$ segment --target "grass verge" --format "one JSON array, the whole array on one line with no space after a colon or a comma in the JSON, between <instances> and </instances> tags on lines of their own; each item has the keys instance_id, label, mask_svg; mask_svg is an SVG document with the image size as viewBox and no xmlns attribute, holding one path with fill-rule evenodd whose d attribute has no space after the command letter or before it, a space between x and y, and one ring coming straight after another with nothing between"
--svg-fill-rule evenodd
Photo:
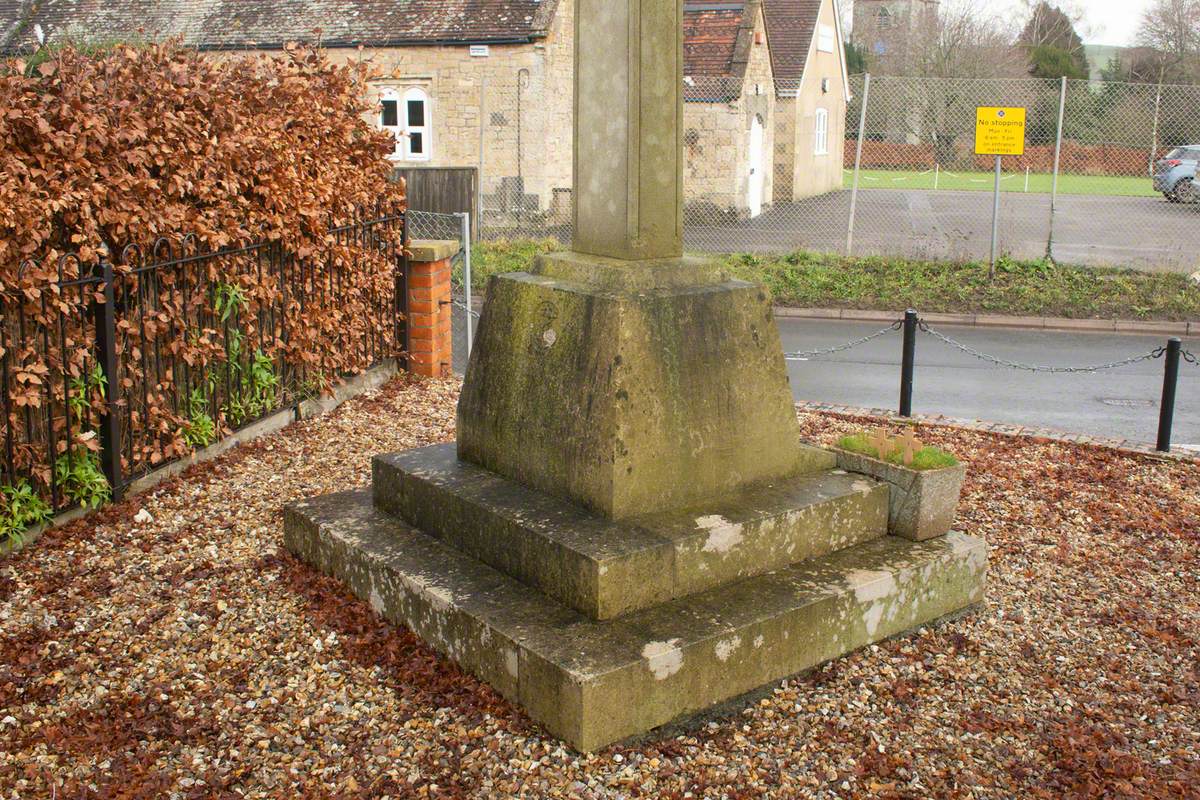
<instances>
[{"instance_id":1,"label":"grass verge","mask_svg":"<svg viewBox=\"0 0 1200 800\"><path fill-rule=\"evenodd\" d=\"M860 188L873 189L885 188L957 191L994 191L994 172L964 172L943 170L936 173L931 168L927 170L860 170ZM1108 176L1059 174L1058 193L1073 195L1152 197L1157 196L1149 176ZM1054 177L1048 173L1030 173L1027 183L1025 172L1003 172L1001 178L1001 192L1050 194ZM844 187L851 188L853 180L853 169L844 172Z\"/></svg>"},{"instance_id":2,"label":"grass verge","mask_svg":"<svg viewBox=\"0 0 1200 800\"><path fill-rule=\"evenodd\" d=\"M1076 267L1042 260L1023 261L1001 258L994 279L989 279L986 263L932 261L880 257L846 258L836 255L799 251L784 256L719 255L734 276L768 286L778 305L896 311L911 307L927 313L967 313L1175 321L1200 319L1200 288L1183 275L1126 270ZM528 269L537 256L560 246L553 240L479 242L473 252L473 283L478 290L484 288L491 275Z\"/></svg>"}]
</instances>

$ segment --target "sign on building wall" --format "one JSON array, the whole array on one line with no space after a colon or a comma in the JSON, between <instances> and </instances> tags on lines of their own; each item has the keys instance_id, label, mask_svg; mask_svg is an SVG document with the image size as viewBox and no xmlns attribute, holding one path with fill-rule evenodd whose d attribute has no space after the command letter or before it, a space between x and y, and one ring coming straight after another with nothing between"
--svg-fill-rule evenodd
<instances>
[{"instance_id":1,"label":"sign on building wall","mask_svg":"<svg viewBox=\"0 0 1200 800\"><path fill-rule=\"evenodd\" d=\"M1019 156L1024 154L1026 122L1026 109L1022 107L977 107L975 142L975 154L1001 156L1009 155Z\"/></svg>"}]
</instances>

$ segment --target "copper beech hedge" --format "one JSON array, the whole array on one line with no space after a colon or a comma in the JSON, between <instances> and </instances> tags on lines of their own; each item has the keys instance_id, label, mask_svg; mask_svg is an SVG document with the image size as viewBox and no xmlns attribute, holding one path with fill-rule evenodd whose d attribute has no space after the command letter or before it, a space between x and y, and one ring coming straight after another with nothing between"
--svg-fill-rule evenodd
<instances>
[{"instance_id":1,"label":"copper beech hedge","mask_svg":"<svg viewBox=\"0 0 1200 800\"><path fill-rule=\"evenodd\" d=\"M45 489L51 482L55 462L81 448L96 449L95 425L106 391L89 380L98 360L89 309L97 300L97 286L59 286L92 273L102 258L116 265L119 368L117 395L123 399L125 470L136 472L183 454L196 445L185 437L190 417L210 415L218 430L236 426L228 408L230 375L246 375L256 357L277 373L327 384L336 376L361 371L378 352L382 313L393 298L399 225L373 227L369 236L335 234L333 229L404 209L404 186L389 182L392 138L365 123L365 68L332 64L321 51L295 46L274 57L210 57L170 44L110 47L93 53L70 47L0 66L0 351L6 362L5 485L29 478ZM230 255L200 261L204 275L179 269L142 272L138 268L165 257L228 250ZM196 390L205 395L202 410L186 400ZM257 244L259 249L239 254L230 251ZM239 301L229 314L229 297Z\"/></svg>"}]
</instances>

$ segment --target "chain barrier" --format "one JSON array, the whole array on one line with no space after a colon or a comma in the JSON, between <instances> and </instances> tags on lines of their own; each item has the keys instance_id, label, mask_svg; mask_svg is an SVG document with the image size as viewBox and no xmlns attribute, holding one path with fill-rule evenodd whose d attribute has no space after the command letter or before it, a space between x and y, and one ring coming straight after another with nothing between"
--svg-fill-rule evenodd
<instances>
[{"instance_id":1,"label":"chain barrier","mask_svg":"<svg viewBox=\"0 0 1200 800\"><path fill-rule=\"evenodd\" d=\"M1149 352L1117 361L1080 367L1060 367L1023 363L1001 358L984 353L970 346L960 342L933 329L923 321L919 321L918 326L921 331L978 359L1000 366L1031 372L1058 373L1092 373L1109 370L1145 361L1161 358L1166 353L1166 347L1161 347Z\"/></svg>"},{"instance_id":2,"label":"chain barrier","mask_svg":"<svg viewBox=\"0 0 1200 800\"><path fill-rule=\"evenodd\" d=\"M480 313L470 308L463 302L459 300L453 300L453 306L467 312L475 319L480 319Z\"/></svg>"},{"instance_id":3,"label":"chain barrier","mask_svg":"<svg viewBox=\"0 0 1200 800\"><path fill-rule=\"evenodd\" d=\"M786 360L798 361L826 355L830 355L857 347L901 328L903 324L901 320L891 325L878 331L858 339L834 347L812 351L790 352L784 354Z\"/></svg>"},{"instance_id":4,"label":"chain barrier","mask_svg":"<svg viewBox=\"0 0 1200 800\"><path fill-rule=\"evenodd\" d=\"M1189 351L1185 350L1181 350L1181 356L1185 362L1193 364L1200 364L1200 360L1198 360L1197 356Z\"/></svg>"}]
</instances>

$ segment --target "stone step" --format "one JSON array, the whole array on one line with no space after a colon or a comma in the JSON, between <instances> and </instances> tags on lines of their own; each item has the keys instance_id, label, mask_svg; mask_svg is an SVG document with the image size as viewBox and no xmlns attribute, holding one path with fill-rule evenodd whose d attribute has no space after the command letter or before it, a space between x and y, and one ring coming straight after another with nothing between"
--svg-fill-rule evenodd
<instances>
[{"instance_id":1,"label":"stone step","mask_svg":"<svg viewBox=\"0 0 1200 800\"><path fill-rule=\"evenodd\" d=\"M702 506L615 522L457 459L453 443L377 457L374 462L374 499L377 506L427 533L595 619L609 619L738 579L778 569L883 536L887 530L888 487L863 476L834 471L806 475L716 499Z\"/></svg>"},{"instance_id":2,"label":"stone step","mask_svg":"<svg viewBox=\"0 0 1200 800\"><path fill-rule=\"evenodd\" d=\"M318 498L288 507L285 518L285 547L323 572L337 577L388 620L403 625L526 710L552 734L587 752L693 713L867 645L982 601L987 557L984 541L958 533L923 542L883 537L771 573L736 582L609 621L595 621L375 508L366 490Z\"/></svg>"}]
</instances>

